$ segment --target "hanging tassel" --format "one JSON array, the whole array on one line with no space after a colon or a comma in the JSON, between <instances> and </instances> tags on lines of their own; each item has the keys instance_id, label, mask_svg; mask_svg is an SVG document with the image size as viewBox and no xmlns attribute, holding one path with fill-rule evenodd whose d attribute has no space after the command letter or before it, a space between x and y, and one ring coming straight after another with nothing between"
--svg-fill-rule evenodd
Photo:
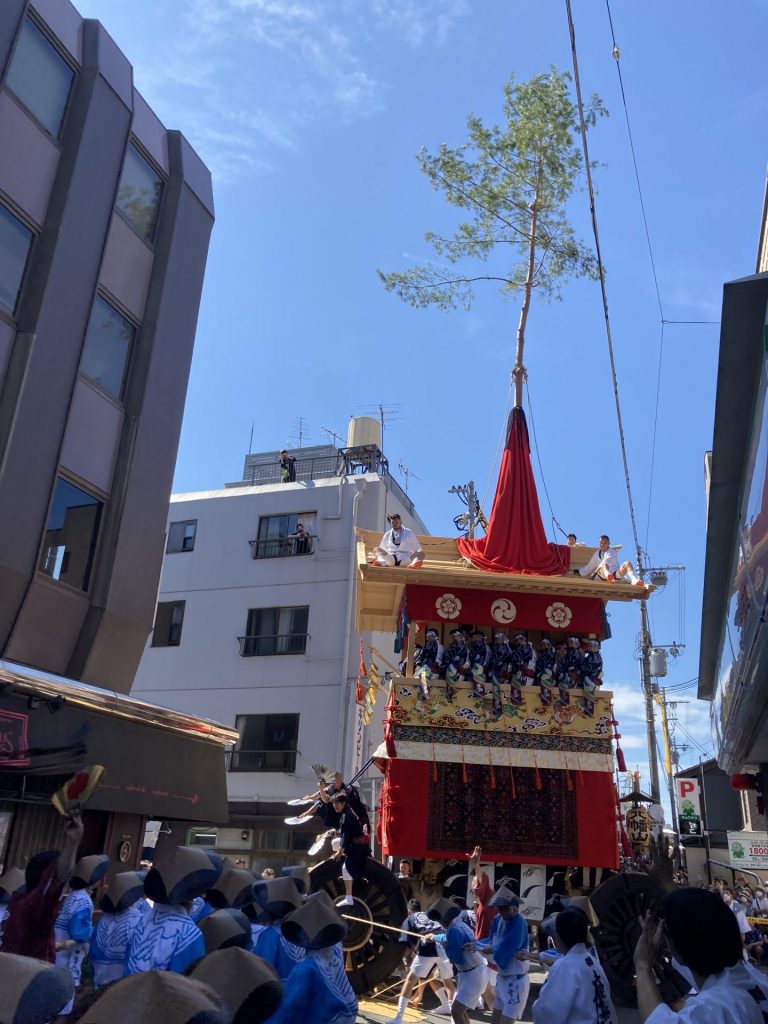
<instances>
[{"instance_id":1,"label":"hanging tassel","mask_svg":"<svg viewBox=\"0 0 768 1024\"><path fill-rule=\"evenodd\" d=\"M516 791L514 775L514 769L510 766L510 792L512 800L516 799Z\"/></svg>"},{"instance_id":2,"label":"hanging tassel","mask_svg":"<svg viewBox=\"0 0 768 1024\"><path fill-rule=\"evenodd\" d=\"M619 722L615 719L613 709L613 704L611 704L611 712L612 718L611 723L614 728L614 734L613 738L616 743L616 757L618 769L621 772L626 772L627 768L624 753L620 745L621 734L618 731Z\"/></svg>"},{"instance_id":3,"label":"hanging tassel","mask_svg":"<svg viewBox=\"0 0 768 1024\"><path fill-rule=\"evenodd\" d=\"M432 753L433 757L432 772L432 781L437 784L438 778L438 774L437 763L435 754L435 750L434 737L432 740Z\"/></svg>"},{"instance_id":4,"label":"hanging tassel","mask_svg":"<svg viewBox=\"0 0 768 1024\"><path fill-rule=\"evenodd\" d=\"M535 767L535 787L538 791L542 789L542 782L540 774L538 767Z\"/></svg>"},{"instance_id":5,"label":"hanging tassel","mask_svg":"<svg viewBox=\"0 0 768 1024\"><path fill-rule=\"evenodd\" d=\"M573 783L571 777L570 771L568 767L566 767L566 786L568 791L573 791Z\"/></svg>"}]
</instances>

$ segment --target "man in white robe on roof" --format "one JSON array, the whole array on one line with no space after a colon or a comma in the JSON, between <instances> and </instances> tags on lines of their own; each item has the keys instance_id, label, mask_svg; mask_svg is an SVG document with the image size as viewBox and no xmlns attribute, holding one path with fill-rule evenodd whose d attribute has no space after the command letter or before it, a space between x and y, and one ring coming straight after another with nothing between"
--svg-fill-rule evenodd
<instances>
[{"instance_id":1,"label":"man in white robe on roof","mask_svg":"<svg viewBox=\"0 0 768 1024\"><path fill-rule=\"evenodd\" d=\"M419 541L414 532L402 525L401 515L396 512L388 517L391 528L385 532L379 545L374 548L372 560L374 564L385 566L403 566L407 568L420 568L424 559L424 554Z\"/></svg>"}]
</instances>

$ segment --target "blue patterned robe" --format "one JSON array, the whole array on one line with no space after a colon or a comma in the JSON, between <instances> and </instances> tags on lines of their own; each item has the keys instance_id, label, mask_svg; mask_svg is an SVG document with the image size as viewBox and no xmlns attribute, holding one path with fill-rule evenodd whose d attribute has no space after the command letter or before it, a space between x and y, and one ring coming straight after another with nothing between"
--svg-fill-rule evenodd
<instances>
[{"instance_id":1,"label":"blue patterned robe","mask_svg":"<svg viewBox=\"0 0 768 1024\"><path fill-rule=\"evenodd\" d=\"M137 924L130 945L124 974L130 975L149 970L166 970L181 974L192 963L206 954L205 943L201 931L182 907L156 903L151 912L142 915Z\"/></svg>"},{"instance_id":2,"label":"blue patterned robe","mask_svg":"<svg viewBox=\"0 0 768 1024\"><path fill-rule=\"evenodd\" d=\"M337 944L327 949L307 952L305 959L297 964L290 977L290 984L285 986L283 1001L279 1009L265 1024L354 1024L357 1017L358 1003L346 974L344 956L341 945Z\"/></svg>"},{"instance_id":3,"label":"blue patterned robe","mask_svg":"<svg viewBox=\"0 0 768 1024\"><path fill-rule=\"evenodd\" d=\"M283 983L293 973L297 965L306 958L306 950L287 941L282 934L280 928L280 921L276 921L261 931L258 935L254 952L273 966Z\"/></svg>"},{"instance_id":4,"label":"blue patterned robe","mask_svg":"<svg viewBox=\"0 0 768 1024\"><path fill-rule=\"evenodd\" d=\"M82 966L88 947L88 942L92 933L93 903L86 889L71 890L64 899L54 924L55 943L76 940L76 946L56 951L56 966L70 971L75 987L80 985Z\"/></svg>"},{"instance_id":5,"label":"blue patterned robe","mask_svg":"<svg viewBox=\"0 0 768 1024\"><path fill-rule=\"evenodd\" d=\"M135 904L125 910L112 914L104 912L97 923L91 940L89 957L93 972L94 984L96 988L102 987L122 978L125 970L125 963L132 937L143 915Z\"/></svg>"}]
</instances>

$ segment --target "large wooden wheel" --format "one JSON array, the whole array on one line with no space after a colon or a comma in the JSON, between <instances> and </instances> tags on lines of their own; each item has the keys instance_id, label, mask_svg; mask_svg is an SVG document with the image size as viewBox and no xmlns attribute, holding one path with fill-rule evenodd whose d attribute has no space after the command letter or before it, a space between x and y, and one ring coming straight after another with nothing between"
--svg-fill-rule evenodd
<instances>
[{"instance_id":1,"label":"large wooden wheel","mask_svg":"<svg viewBox=\"0 0 768 1024\"><path fill-rule=\"evenodd\" d=\"M340 909L365 920L367 925L349 921L349 930L343 944L346 955L347 973L356 994L362 995L370 992L388 978L401 960L404 948L397 934L375 926L383 924L399 928L408 913L406 900L403 890L394 874L376 860L368 859L364 878L355 880L353 887L354 906ZM339 862L329 859L315 866L310 873L313 892L324 888L334 901L344 895Z\"/></svg>"}]
</instances>

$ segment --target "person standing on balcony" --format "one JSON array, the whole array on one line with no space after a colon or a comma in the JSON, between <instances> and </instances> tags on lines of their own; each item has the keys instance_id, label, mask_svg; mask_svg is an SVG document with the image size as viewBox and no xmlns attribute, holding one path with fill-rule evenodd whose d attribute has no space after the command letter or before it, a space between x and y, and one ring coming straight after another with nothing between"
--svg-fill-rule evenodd
<instances>
[{"instance_id":1,"label":"person standing on balcony","mask_svg":"<svg viewBox=\"0 0 768 1024\"><path fill-rule=\"evenodd\" d=\"M302 523L297 523L296 530L294 533L288 535L288 539L292 542L293 554L300 555L310 553L311 545L311 535L306 532Z\"/></svg>"},{"instance_id":2,"label":"person standing on balcony","mask_svg":"<svg viewBox=\"0 0 768 1024\"><path fill-rule=\"evenodd\" d=\"M394 513L387 517L391 528L385 532L379 545L374 548L372 560L373 564L390 567L403 565L407 568L419 568L423 565L424 553L418 539L413 531L403 525L400 514Z\"/></svg>"},{"instance_id":3,"label":"person standing on balcony","mask_svg":"<svg viewBox=\"0 0 768 1024\"><path fill-rule=\"evenodd\" d=\"M290 483L295 482L296 476L295 457L289 454L284 448L279 454L279 463L281 471L281 483Z\"/></svg>"}]
</instances>

